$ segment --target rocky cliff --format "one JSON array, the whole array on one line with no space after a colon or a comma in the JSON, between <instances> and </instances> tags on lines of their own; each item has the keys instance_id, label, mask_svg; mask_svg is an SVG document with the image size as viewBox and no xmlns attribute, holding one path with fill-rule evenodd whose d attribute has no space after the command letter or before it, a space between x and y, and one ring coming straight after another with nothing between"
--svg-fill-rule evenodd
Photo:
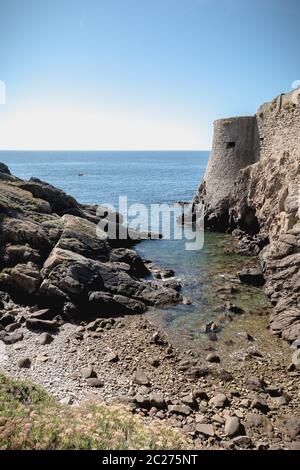
<instances>
[{"instance_id":1,"label":"rocky cliff","mask_svg":"<svg viewBox=\"0 0 300 470\"><path fill-rule=\"evenodd\" d=\"M30 317L21 320L26 321L29 326L42 326L42 321L49 322L43 326L56 330L61 320L56 318L58 314L64 318L87 317L91 315L100 316L143 312L148 306L166 303L175 303L180 299L179 286L170 280L164 283L151 278L148 268L136 252L131 249L133 242L129 236L124 240L112 240L99 237L99 217L95 206L83 206L59 189L35 178L25 181L11 175L9 170L4 164L0 164L0 324L2 328L14 323L12 303L32 306ZM48 309L39 315L35 313L39 308ZM121 223L121 216L116 216L117 228Z\"/></svg>"},{"instance_id":2,"label":"rocky cliff","mask_svg":"<svg viewBox=\"0 0 300 470\"><path fill-rule=\"evenodd\" d=\"M261 106L254 117L222 120L215 123L216 129L210 162L204 180L201 184L194 199L194 204L204 203L205 211L206 227L215 230L233 230L239 236L241 245L247 244L259 257L266 280L265 288L274 306L270 327L271 331L289 341L293 341L300 338L300 224L299 216L300 184L300 89L292 93L281 95L272 101Z\"/></svg>"}]
</instances>

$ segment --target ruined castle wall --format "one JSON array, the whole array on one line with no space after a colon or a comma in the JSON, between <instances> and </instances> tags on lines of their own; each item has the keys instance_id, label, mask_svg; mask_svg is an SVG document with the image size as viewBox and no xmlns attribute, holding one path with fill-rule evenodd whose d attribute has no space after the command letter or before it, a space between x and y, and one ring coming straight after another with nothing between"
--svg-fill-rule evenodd
<instances>
[{"instance_id":1,"label":"ruined castle wall","mask_svg":"<svg viewBox=\"0 0 300 470\"><path fill-rule=\"evenodd\" d=\"M257 160L267 159L276 156L280 158L284 152L288 152L293 157L297 155L300 156L300 90L295 91L284 95L280 95L271 102L263 104L259 109L256 115L257 119L257 126L259 137L259 146L256 150L257 156Z\"/></svg>"},{"instance_id":2,"label":"ruined castle wall","mask_svg":"<svg viewBox=\"0 0 300 470\"><path fill-rule=\"evenodd\" d=\"M255 162L257 157L254 151L254 143L256 132L256 121L254 116L216 120L214 124L214 135L211 155L205 175L206 194L205 199L213 209L224 203L232 190L234 182L240 170L245 167Z\"/></svg>"}]
</instances>

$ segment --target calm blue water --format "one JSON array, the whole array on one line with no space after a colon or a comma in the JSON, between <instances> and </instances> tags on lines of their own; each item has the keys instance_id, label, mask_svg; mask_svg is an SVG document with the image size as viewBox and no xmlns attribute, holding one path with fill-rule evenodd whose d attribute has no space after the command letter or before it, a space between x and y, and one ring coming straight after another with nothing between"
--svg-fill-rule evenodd
<instances>
[{"instance_id":1,"label":"calm blue water","mask_svg":"<svg viewBox=\"0 0 300 470\"><path fill-rule=\"evenodd\" d=\"M170 203L180 200L190 200L206 168L209 152L18 152L10 152L0 151L0 160L8 165L12 173L22 178L28 179L33 175L63 189L83 203L108 203L117 204L119 196L126 195L130 203L142 203L148 205L152 203Z\"/></svg>"},{"instance_id":2,"label":"calm blue water","mask_svg":"<svg viewBox=\"0 0 300 470\"><path fill-rule=\"evenodd\" d=\"M82 203L108 203L117 204L119 196L127 195L129 203L142 203L148 205L155 203L173 203L180 200L186 201L191 199L204 173L209 157L209 152L0 152L0 160L8 165L12 173L24 179L34 176L51 183L77 198ZM174 341L194 347L203 343L203 336L200 332L200 326L219 315L224 311L223 303L218 301L216 291L227 281L222 274L223 271L234 271L237 260L232 256L228 259L224 254L224 244L229 242L223 235L213 234L206 234L204 248L199 251L185 251L185 240L162 240L144 241L135 248L145 258L174 269L183 286L183 294L192 301L192 305L180 305L170 308L153 310L147 314L171 335ZM252 293L243 292L244 297Z\"/></svg>"}]
</instances>

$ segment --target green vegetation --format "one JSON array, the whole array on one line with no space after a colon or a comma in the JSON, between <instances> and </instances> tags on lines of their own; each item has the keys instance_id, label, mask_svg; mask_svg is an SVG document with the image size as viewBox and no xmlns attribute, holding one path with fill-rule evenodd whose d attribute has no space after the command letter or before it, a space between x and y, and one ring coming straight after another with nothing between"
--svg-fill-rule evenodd
<instances>
[{"instance_id":1,"label":"green vegetation","mask_svg":"<svg viewBox=\"0 0 300 470\"><path fill-rule=\"evenodd\" d=\"M72 449L115 449L119 450L134 449L185 449L190 447L181 435L163 427L160 423L156 424L155 428L150 425L144 425L142 421L120 407L91 403L79 406L62 405L49 396L41 387L26 381L13 380L0 373L0 450L23 449L45 449L49 450Z\"/></svg>"}]
</instances>

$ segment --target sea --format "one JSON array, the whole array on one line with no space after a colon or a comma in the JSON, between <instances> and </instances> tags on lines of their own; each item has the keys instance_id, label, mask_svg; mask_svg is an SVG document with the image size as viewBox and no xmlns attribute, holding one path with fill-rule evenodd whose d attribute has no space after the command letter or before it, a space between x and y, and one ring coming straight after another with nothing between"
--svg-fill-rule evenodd
<instances>
[{"instance_id":1,"label":"sea","mask_svg":"<svg viewBox=\"0 0 300 470\"><path fill-rule=\"evenodd\" d=\"M132 204L142 204L149 208L154 204L166 204L171 207L180 201L190 201L204 175L209 157L209 151L133 151L114 151L0 151L0 162L7 164L13 174L24 179L36 177L62 189L84 204L112 204L118 211L120 195L127 198L129 208ZM143 258L152 260L155 264L174 269L176 278L182 283L182 292L187 301L183 304L166 308L151 309L146 314L152 322L165 331L172 341L186 348L195 349L202 347L205 336L202 329L207 322L214 321L224 312L224 302L218 296L242 260L237 254L229 257L225 253L231 242L230 237L223 234L215 234L207 232L204 237L204 246L197 250L186 250L186 239L145 240L136 245L136 249ZM264 297L253 294L250 287L240 289L235 301L242 306L249 305L254 309L256 301L258 309L264 302ZM149 227L155 231L158 227Z\"/></svg>"}]
</instances>

